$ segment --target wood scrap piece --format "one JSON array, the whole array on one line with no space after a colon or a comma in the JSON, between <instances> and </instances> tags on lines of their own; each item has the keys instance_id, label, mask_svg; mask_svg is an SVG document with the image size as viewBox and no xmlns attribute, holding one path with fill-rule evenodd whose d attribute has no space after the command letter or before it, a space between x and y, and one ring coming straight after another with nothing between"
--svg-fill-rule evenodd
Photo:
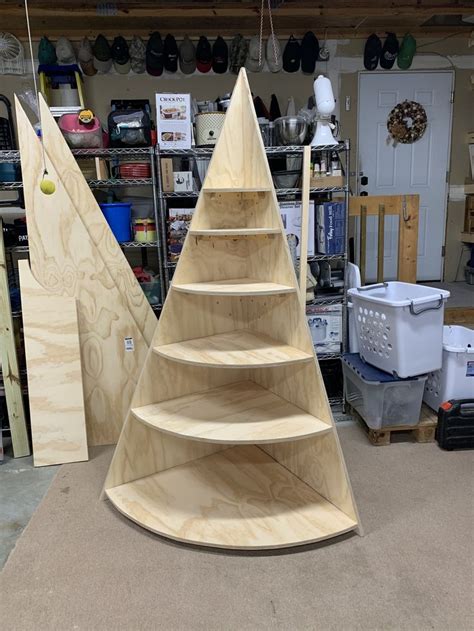
<instances>
[{"instance_id":1,"label":"wood scrap piece","mask_svg":"<svg viewBox=\"0 0 474 631\"><path fill-rule=\"evenodd\" d=\"M15 343L7 272L5 251L3 237L3 224L0 217L0 362L2 369L3 378L14 457L22 457L30 454L30 450L23 403L21 382Z\"/></svg>"},{"instance_id":2,"label":"wood scrap piece","mask_svg":"<svg viewBox=\"0 0 474 631\"><path fill-rule=\"evenodd\" d=\"M28 261L21 260L19 267L27 371L34 466L43 466L88 460L88 455L77 314L75 298L48 294L36 281L31 272Z\"/></svg>"},{"instance_id":3,"label":"wood scrap piece","mask_svg":"<svg viewBox=\"0 0 474 631\"><path fill-rule=\"evenodd\" d=\"M53 164L46 155L47 176L57 187L52 195L43 194L39 187L44 171L41 145L20 104L17 101L17 118L27 216L31 267L32 273L43 288L53 294L73 297L77 300L87 431L89 445L111 444L116 442L130 405L130 401L146 354L147 345L135 320L131 315L123 293L119 291L111 275L83 223L79 214Z\"/></svg>"},{"instance_id":4,"label":"wood scrap piece","mask_svg":"<svg viewBox=\"0 0 474 631\"><path fill-rule=\"evenodd\" d=\"M73 155L41 94L39 94L41 117L44 132L43 139L46 153L54 165L67 190L70 197L92 241L96 246L117 287L122 294L127 304L129 310L148 345L150 344L157 324L157 319L125 256L105 219L103 214Z\"/></svg>"}]
</instances>

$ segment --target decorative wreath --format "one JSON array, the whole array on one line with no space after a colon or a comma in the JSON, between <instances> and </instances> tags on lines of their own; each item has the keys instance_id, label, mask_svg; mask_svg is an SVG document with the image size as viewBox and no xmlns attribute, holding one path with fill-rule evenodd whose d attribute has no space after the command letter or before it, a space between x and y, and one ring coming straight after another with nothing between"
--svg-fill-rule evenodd
<instances>
[{"instance_id":1,"label":"decorative wreath","mask_svg":"<svg viewBox=\"0 0 474 631\"><path fill-rule=\"evenodd\" d=\"M416 102L405 100L394 107L390 113L387 120L387 128L394 141L406 144L414 143L422 137L426 129L427 123L427 117L426 112L422 105Z\"/></svg>"}]
</instances>

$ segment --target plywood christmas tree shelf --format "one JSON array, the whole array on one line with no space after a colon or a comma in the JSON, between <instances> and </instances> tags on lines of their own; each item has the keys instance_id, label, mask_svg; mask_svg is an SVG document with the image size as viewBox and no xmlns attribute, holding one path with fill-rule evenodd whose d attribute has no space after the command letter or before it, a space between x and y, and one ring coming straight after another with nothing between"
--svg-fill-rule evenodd
<instances>
[{"instance_id":1,"label":"plywood christmas tree shelf","mask_svg":"<svg viewBox=\"0 0 474 631\"><path fill-rule=\"evenodd\" d=\"M257 549L293 546L326 539L358 528L358 517L332 416L303 310L247 80L244 69L239 76L218 144L215 150L154 338L105 482L105 494L121 513L149 530L179 541L224 548Z\"/></svg>"}]
</instances>

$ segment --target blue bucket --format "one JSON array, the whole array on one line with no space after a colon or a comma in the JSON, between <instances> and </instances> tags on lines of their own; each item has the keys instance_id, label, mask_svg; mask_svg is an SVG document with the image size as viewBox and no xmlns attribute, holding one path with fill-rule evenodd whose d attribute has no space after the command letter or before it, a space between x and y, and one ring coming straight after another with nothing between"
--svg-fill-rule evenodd
<instances>
[{"instance_id":1,"label":"blue bucket","mask_svg":"<svg viewBox=\"0 0 474 631\"><path fill-rule=\"evenodd\" d=\"M102 203L100 206L108 224L112 231L118 242L126 242L131 240L131 203Z\"/></svg>"}]
</instances>

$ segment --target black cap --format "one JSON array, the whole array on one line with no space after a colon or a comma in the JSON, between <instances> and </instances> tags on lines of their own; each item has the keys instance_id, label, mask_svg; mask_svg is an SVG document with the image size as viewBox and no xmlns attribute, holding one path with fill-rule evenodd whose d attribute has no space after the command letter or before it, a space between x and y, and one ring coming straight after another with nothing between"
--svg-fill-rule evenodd
<instances>
[{"instance_id":1,"label":"black cap","mask_svg":"<svg viewBox=\"0 0 474 631\"><path fill-rule=\"evenodd\" d=\"M387 37L382 48L380 59L380 66L385 69L391 69L393 66L398 55L399 49L399 43L397 38L394 33L388 32Z\"/></svg>"},{"instance_id":2,"label":"black cap","mask_svg":"<svg viewBox=\"0 0 474 631\"><path fill-rule=\"evenodd\" d=\"M211 46L207 38L203 36L201 36L198 43L196 51L196 61L197 69L202 73L208 73L212 66L212 51Z\"/></svg>"},{"instance_id":3,"label":"black cap","mask_svg":"<svg viewBox=\"0 0 474 631\"><path fill-rule=\"evenodd\" d=\"M228 67L228 47L226 43L223 38L219 36L214 43L212 49L212 68L215 73L222 74L226 72Z\"/></svg>"},{"instance_id":4,"label":"black cap","mask_svg":"<svg viewBox=\"0 0 474 631\"><path fill-rule=\"evenodd\" d=\"M173 73L177 71L178 67L178 57L179 53L177 44L174 36L167 34L164 43L164 67L166 71Z\"/></svg>"},{"instance_id":5,"label":"black cap","mask_svg":"<svg viewBox=\"0 0 474 631\"><path fill-rule=\"evenodd\" d=\"M149 74L155 76L160 76L163 72L164 62L163 47L163 43L159 32L154 32L149 38L146 49L146 69Z\"/></svg>"},{"instance_id":6,"label":"black cap","mask_svg":"<svg viewBox=\"0 0 474 631\"><path fill-rule=\"evenodd\" d=\"M367 40L365 45L364 54L364 67L368 70L373 70L377 67L379 60L382 48L381 40L379 38L376 34L371 34Z\"/></svg>"},{"instance_id":7,"label":"black cap","mask_svg":"<svg viewBox=\"0 0 474 631\"><path fill-rule=\"evenodd\" d=\"M300 67L301 55L301 47L299 42L292 35L289 39L285 47L282 58L283 60L283 68L286 72L293 73L298 71Z\"/></svg>"},{"instance_id":8,"label":"black cap","mask_svg":"<svg viewBox=\"0 0 474 631\"><path fill-rule=\"evenodd\" d=\"M304 74L313 74L315 70L316 62L318 58L320 46L318 40L313 32L309 31L304 35L301 45L301 69Z\"/></svg>"}]
</instances>

